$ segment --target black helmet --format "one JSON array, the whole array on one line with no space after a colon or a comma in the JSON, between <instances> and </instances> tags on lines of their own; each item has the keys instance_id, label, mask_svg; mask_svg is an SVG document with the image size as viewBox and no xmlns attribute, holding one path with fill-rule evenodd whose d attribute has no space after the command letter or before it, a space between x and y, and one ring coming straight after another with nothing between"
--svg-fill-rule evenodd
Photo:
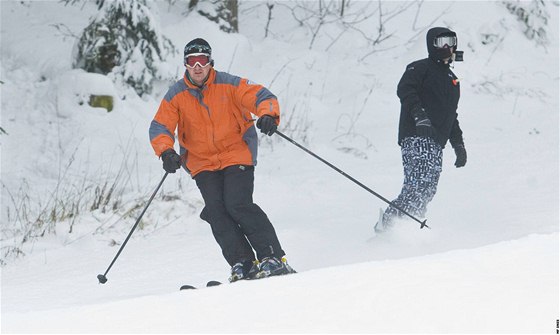
<instances>
[{"instance_id":1,"label":"black helmet","mask_svg":"<svg viewBox=\"0 0 560 335\"><path fill-rule=\"evenodd\" d=\"M201 38L197 38L187 43L187 44L184 49L184 57L185 59L188 55L197 53L200 54L207 54L210 58L211 56L212 50L208 42L205 40Z\"/></svg>"}]
</instances>

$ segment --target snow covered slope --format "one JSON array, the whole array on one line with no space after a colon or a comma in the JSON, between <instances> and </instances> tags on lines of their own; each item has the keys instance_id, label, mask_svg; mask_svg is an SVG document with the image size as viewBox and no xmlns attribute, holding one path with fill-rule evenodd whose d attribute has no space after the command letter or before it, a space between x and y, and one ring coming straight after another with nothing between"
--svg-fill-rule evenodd
<instances>
[{"instance_id":1,"label":"snow covered slope","mask_svg":"<svg viewBox=\"0 0 560 335\"><path fill-rule=\"evenodd\" d=\"M44 292L35 294L49 297L55 301L41 303L46 310L30 311L23 307L3 314L3 330L8 332L39 333L77 333L82 332L107 333L229 333L293 333L355 333L401 332L414 333L551 333L558 306L552 297L558 297L558 275L557 233L531 236L475 249L463 249L428 256L389 261L371 262L312 270L288 276L239 283L194 291L175 291L170 287L168 293L146 294L132 298L114 297L115 286L135 286L137 291L161 284L144 282L138 278L113 278L115 283L108 282L106 286L96 285L94 276L88 277L71 270L76 255L67 258L68 262L62 273L45 273L43 278L27 278L8 271L8 276ZM89 265L81 264L80 269L95 271ZM57 308L61 299L72 300ZM96 295L100 300L95 302L87 298ZM75 272L74 283L67 279ZM53 296L53 289L63 296Z\"/></svg>"}]
</instances>

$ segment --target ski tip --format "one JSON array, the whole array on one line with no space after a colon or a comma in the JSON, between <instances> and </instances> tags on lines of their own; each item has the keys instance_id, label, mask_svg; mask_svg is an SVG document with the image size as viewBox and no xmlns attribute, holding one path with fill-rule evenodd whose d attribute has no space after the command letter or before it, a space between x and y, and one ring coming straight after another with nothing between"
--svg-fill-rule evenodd
<instances>
[{"instance_id":1,"label":"ski tip","mask_svg":"<svg viewBox=\"0 0 560 335\"><path fill-rule=\"evenodd\" d=\"M212 281L207 282L206 287L218 286L222 284L221 282L212 280ZM180 287L180 290L188 290L197 289L197 287L190 285L184 285Z\"/></svg>"},{"instance_id":2,"label":"ski tip","mask_svg":"<svg viewBox=\"0 0 560 335\"><path fill-rule=\"evenodd\" d=\"M221 285L222 283L218 281L212 281L214 280L207 282L206 286L208 287L217 286Z\"/></svg>"},{"instance_id":3,"label":"ski tip","mask_svg":"<svg viewBox=\"0 0 560 335\"><path fill-rule=\"evenodd\" d=\"M429 229L432 229L426 224L427 220L426 218L425 220L421 222L420 230L421 229L423 229L425 227Z\"/></svg>"},{"instance_id":4,"label":"ski tip","mask_svg":"<svg viewBox=\"0 0 560 335\"><path fill-rule=\"evenodd\" d=\"M197 288L191 285L184 285L180 287L180 290L186 290L195 289Z\"/></svg>"}]
</instances>

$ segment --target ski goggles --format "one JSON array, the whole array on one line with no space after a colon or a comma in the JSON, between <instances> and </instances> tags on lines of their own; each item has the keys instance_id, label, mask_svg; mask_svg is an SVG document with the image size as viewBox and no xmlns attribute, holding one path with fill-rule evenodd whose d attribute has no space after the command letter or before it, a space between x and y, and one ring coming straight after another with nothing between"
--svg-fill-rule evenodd
<instances>
[{"instance_id":1,"label":"ski goggles","mask_svg":"<svg viewBox=\"0 0 560 335\"><path fill-rule=\"evenodd\" d=\"M457 45L457 40L456 36L439 36L434 39L434 41L433 45L437 48L444 48L445 46L449 47L453 47Z\"/></svg>"},{"instance_id":2,"label":"ski goggles","mask_svg":"<svg viewBox=\"0 0 560 335\"><path fill-rule=\"evenodd\" d=\"M196 54L191 54L186 57L185 62L186 66L190 68L194 68L197 65L203 68L211 64L211 60L209 55L204 53L194 53Z\"/></svg>"}]
</instances>

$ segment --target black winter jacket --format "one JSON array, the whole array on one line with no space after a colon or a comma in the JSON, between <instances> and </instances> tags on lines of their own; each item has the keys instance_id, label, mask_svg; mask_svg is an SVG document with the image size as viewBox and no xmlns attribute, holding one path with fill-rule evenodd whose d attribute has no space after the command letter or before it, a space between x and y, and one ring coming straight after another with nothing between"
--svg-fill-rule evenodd
<instances>
[{"instance_id":1,"label":"black winter jacket","mask_svg":"<svg viewBox=\"0 0 560 335\"><path fill-rule=\"evenodd\" d=\"M463 143L462 132L459 126L457 110L460 93L460 85L454 73L450 70L449 65L444 63L435 57L433 42L434 38L442 33L455 34L446 28L433 28L428 31L427 38L427 43L429 54L428 58L416 61L408 65L398 85L397 94L401 102L398 142L400 146L404 138L417 135L413 113L420 108L424 109L435 131L434 138L443 148L449 139L453 147Z\"/></svg>"}]
</instances>

